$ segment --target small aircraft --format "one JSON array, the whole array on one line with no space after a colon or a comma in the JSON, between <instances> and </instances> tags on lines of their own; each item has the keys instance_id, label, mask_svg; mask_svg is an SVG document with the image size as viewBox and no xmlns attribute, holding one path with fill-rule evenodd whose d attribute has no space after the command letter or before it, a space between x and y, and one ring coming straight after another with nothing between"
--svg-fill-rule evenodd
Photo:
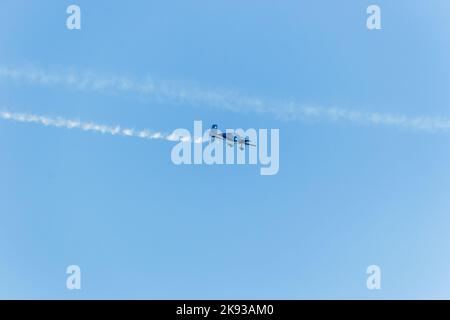
<instances>
[{"instance_id":1,"label":"small aircraft","mask_svg":"<svg viewBox=\"0 0 450 320\"><path fill-rule=\"evenodd\" d=\"M252 146L256 147L256 145L252 143L248 137L242 138L244 137L239 136L239 135L228 132L221 132L218 130L218 126L217 124L213 124L210 131L211 143L212 141L213 143L216 138L221 139L227 142L228 146L232 147L233 145L238 144L241 150L243 150L245 145L246 146Z\"/></svg>"}]
</instances>

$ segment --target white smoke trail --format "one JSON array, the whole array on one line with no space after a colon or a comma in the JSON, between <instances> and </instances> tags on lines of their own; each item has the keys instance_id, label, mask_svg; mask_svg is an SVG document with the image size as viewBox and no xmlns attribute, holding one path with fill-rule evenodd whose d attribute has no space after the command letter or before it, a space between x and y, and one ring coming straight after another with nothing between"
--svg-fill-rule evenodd
<instances>
[{"instance_id":1,"label":"white smoke trail","mask_svg":"<svg viewBox=\"0 0 450 320\"><path fill-rule=\"evenodd\" d=\"M261 114L268 114L282 120L303 120L307 119L349 122L363 124L399 127L425 131L450 131L450 118L434 117L412 117L385 113L353 111L341 108L327 108L312 106L305 106L292 102L287 103L269 101L257 98L246 97L231 91L203 89L196 87L184 87L176 84L150 79L142 81L136 81L122 77L101 77L91 73L81 75L73 72L53 73L40 70L30 70L0 67L0 79L11 80L15 82L50 86L57 85L80 90L86 90L98 92L129 93L167 103L176 105L183 104L194 106L212 107L234 112L245 113L251 112Z\"/></svg>"},{"instance_id":2,"label":"white smoke trail","mask_svg":"<svg viewBox=\"0 0 450 320\"><path fill-rule=\"evenodd\" d=\"M78 129L83 131L87 131L118 136L134 137L144 139L155 139L171 141L175 141L180 140L172 134L165 134L161 132L153 132L146 129L144 130L137 130L129 128L123 128L119 126L111 126L89 122L84 122L77 120L58 117L54 118L32 114L26 113L16 113L5 111L0 111L0 119L26 123L34 123L42 125L70 129Z\"/></svg>"}]
</instances>

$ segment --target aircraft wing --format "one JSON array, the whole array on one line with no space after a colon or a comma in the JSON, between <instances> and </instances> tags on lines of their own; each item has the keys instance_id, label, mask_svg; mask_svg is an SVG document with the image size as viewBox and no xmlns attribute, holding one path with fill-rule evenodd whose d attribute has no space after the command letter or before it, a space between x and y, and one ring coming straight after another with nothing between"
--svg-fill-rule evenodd
<instances>
[{"instance_id":1,"label":"aircraft wing","mask_svg":"<svg viewBox=\"0 0 450 320\"><path fill-rule=\"evenodd\" d=\"M241 139L237 142L241 145L245 145L252 146L256 147L257 146L249 141L247 142L246 143L245 139Z\"/></svg>"}]
</instances>

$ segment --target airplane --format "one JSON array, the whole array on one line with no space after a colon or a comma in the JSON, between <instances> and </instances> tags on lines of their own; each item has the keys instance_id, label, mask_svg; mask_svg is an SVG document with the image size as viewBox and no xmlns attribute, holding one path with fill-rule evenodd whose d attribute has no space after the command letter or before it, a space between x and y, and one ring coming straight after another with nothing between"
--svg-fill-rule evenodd
<instances>
[{"instance_id":1,"label":"airplane","mask_svg":"<svg viewBox=\"0 0 450 320\"><path fill-rule=\"evenodd\" d=\"M228 146L232 147L233 145L238 144L241 150L243 150L245 145L246 146L252 146L256 147L256 145L252 143L248 137L244 138L238 135L232 133L226 132L221 132L218 130L218 126L217 124L213 124L210 131L211 142L214 142L216 138L221 139L227 142Z\"/></svg>"}]
</instances>

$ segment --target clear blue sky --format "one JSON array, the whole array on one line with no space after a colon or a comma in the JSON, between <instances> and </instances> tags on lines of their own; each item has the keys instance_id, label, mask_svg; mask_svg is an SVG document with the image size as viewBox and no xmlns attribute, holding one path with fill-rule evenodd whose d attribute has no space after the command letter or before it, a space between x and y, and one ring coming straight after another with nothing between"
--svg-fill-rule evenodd
<instances>
[{"instance_id":1,"label":"clear blue sky","mask_svg":"<svg viewBox=\"0 0 450 320\"><path fill-rule=\"evenodd\" d=\"M82 91L61 86L44 86L1 79L0 84L0 105L8 110L168 131L181 127L192 128L194 119L231 128L280 128L280 172L274 176L261 176L255 166L174 166L169 158L173 143L119 137L0 120L0 298L207 298L269 298L286 299L309 298L450 298L450 169L450 134L342 121L283 121L269 114L242 113L201 106L179 105L123 94ZM208 88L222 88L265 99L370 112L390 113L407 116L450 117L450 61L449 1L444 0L422 1L375 1L382 9L382 31L366 30L366 8L374 1L234 1L41 1L3 0L0 6L0 66L11 68L30 68L58 72L69 70L142 79L148 76ZM77 3L82 9L82 30L69 32L65 25L67 5ZM65 286L67 265L78 264L82 270L82 291L68 291ZM366 287L366 268L373 263L382 269L382 290L370 292Z\"/></svg>"}]
</instances>

